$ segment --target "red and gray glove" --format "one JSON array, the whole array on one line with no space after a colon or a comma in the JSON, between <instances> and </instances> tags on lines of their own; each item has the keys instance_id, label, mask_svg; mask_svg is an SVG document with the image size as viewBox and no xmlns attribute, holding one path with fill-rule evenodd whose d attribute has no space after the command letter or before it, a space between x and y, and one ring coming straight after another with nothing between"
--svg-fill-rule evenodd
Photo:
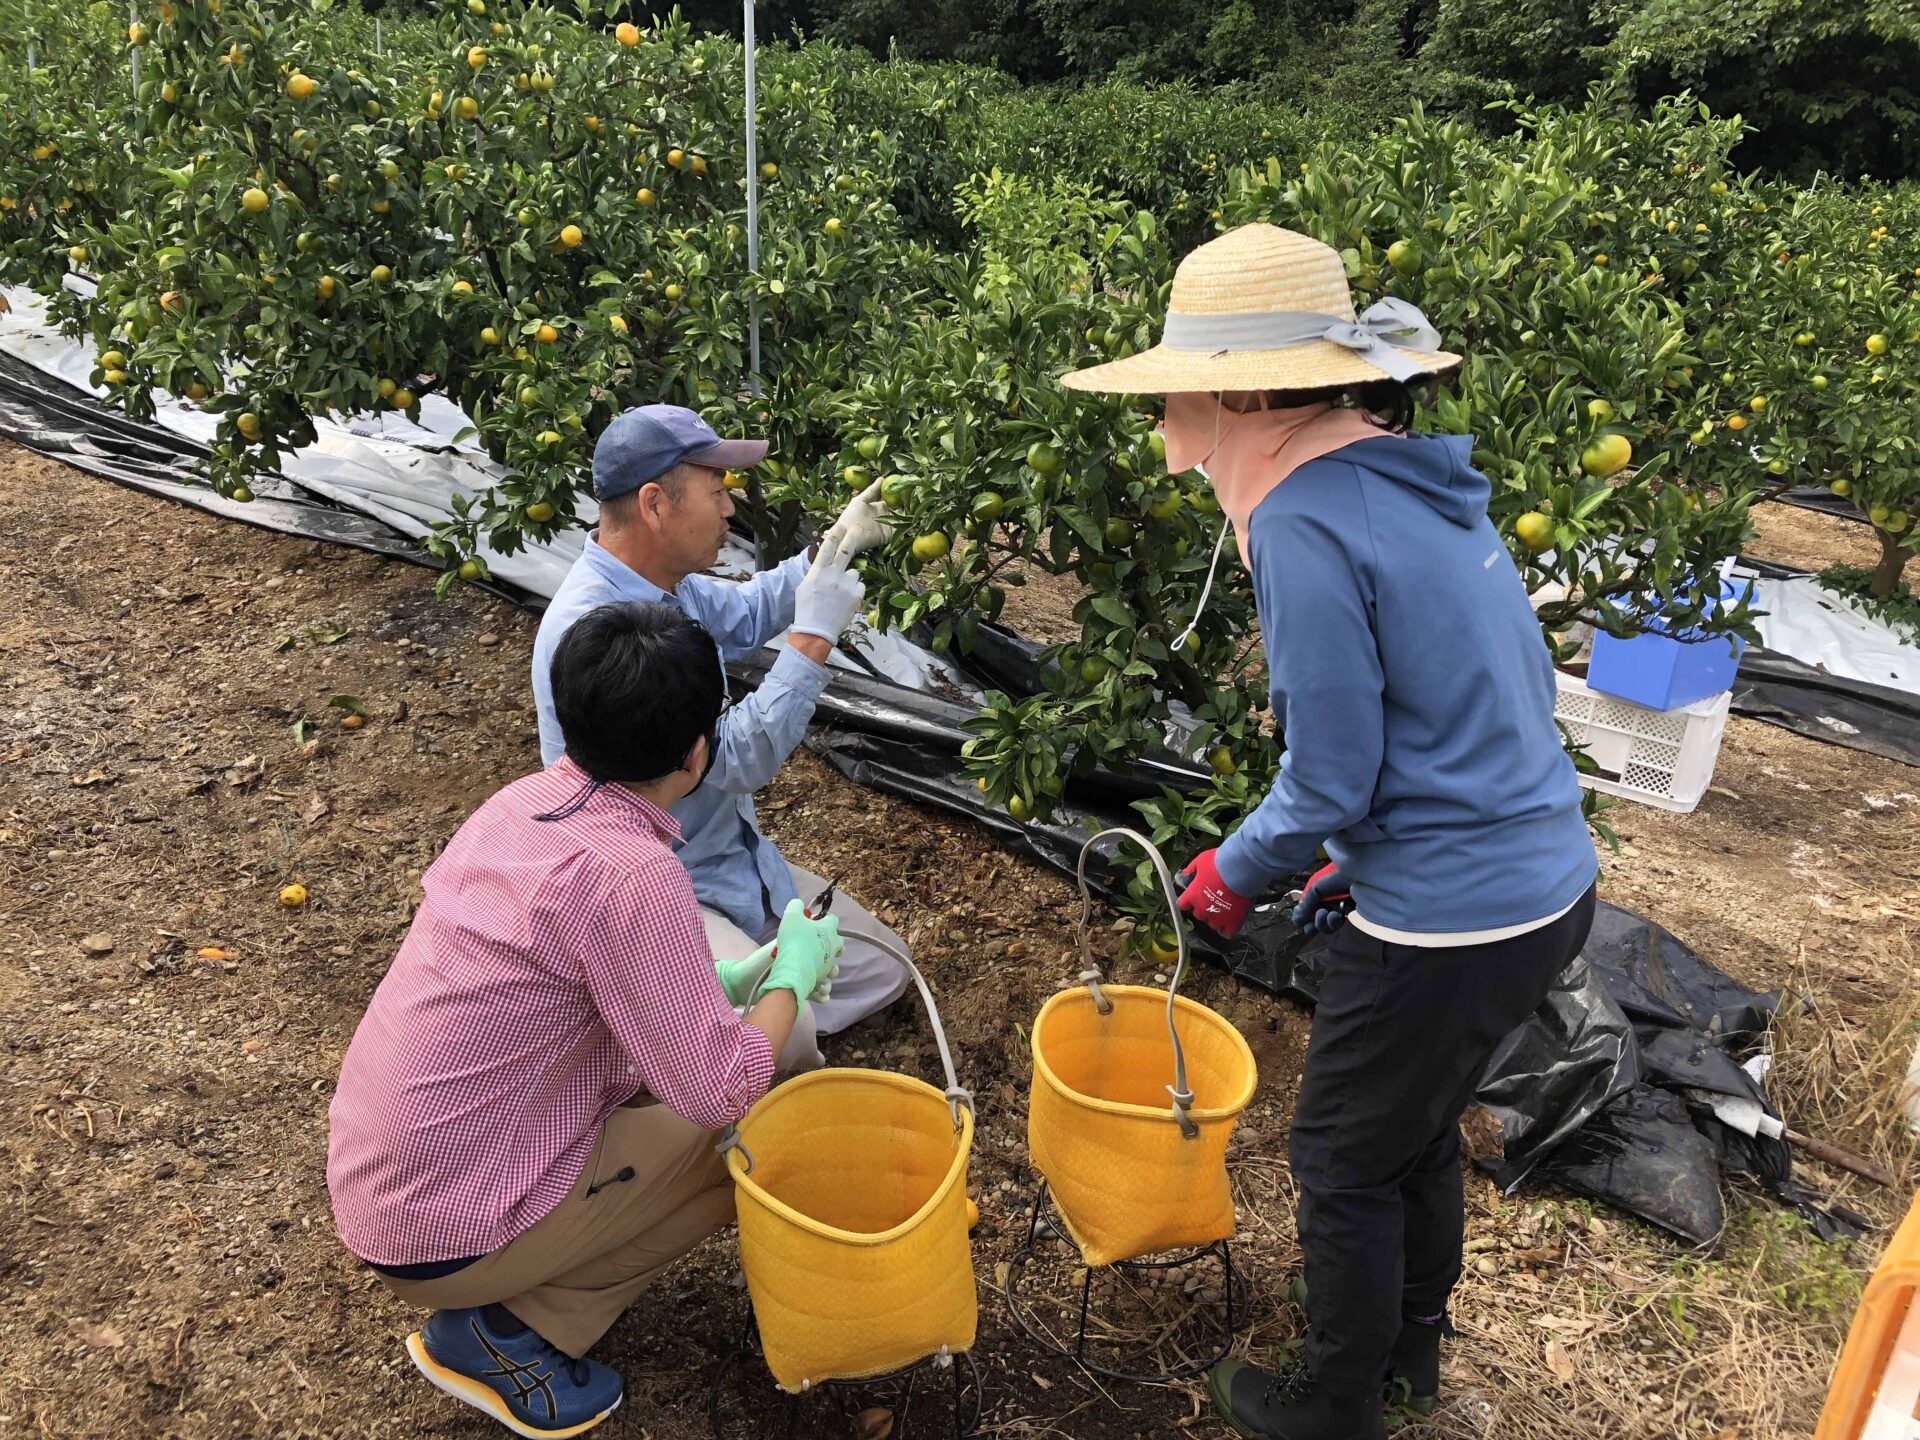
<instances>
[{"instance_id":1,"label":"red and gray glove","mask_svg":"<svg viewBox=\"0 0 1920 1440\"><path fill-rule=\"evenodd\" d=\"M1178 878L1184 887L1178 897L1178 907L1222 936L1229 937L1237 933L1254 901L1230 888L1221 878L1216 866L1217 847L1200 852Z\"/></svg>"},{"instance_id":2,"label":"red and gray glove","mask_svg":"<svg viewBox=\"0 0 1920 1440\"><path fill-rule=\"evenodd\" d=\"M1330 934L1343 925L1354 906L1347 881L1334 863L1329 863L1314 874L1301 892L1298 902L1290 918L1295 926L1305 933Z\"/></svg>"}]
</instances>

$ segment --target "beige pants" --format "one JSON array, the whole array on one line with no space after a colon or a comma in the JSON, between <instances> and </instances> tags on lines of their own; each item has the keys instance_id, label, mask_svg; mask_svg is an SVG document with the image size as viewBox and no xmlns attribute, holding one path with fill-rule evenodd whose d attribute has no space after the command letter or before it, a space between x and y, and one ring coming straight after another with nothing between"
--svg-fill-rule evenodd
<instances>
[{"instance_id":1,"label":"beige pants","mask_svg":"<svg viewBox=\"0 0 1920 1440\"><path fill-rule=\"evenodd\" d=\"M816 1035L834 1035L899 999L911 985L910 975L889 955L864 941L848 938L828 1000L805 1006L788 1047L779 1058L780 1069L793 1071L815 1068L822 1063L815 1042ZM758 937L749 936L720 912L703 907L708 938L716 960L744 957L777 935L777 920ZM829 912L840 919L842 929L880 935L905 951L905 941L852 897L840 889ZM827 883L816 873L786 862L801 900L810 901ZM811 1054L811 1064L801 1063Z\"/></svg>"},{"instance_id":2,"label":"beige pants","mask_svg":"<svg viewBox=\"0 0 1920 1440\"><path fill-rule=\"evenodd\" d=\"M499 1303L561 1351L579 1358L671 1263L735 1219L733 1184L714 1148L718 1138L660 1104L649 1101L613 1111L573 1192L547 1216L499 1250L450 1275L425 1281L380 1277L401 1300L437 1310Z\"/></svg>"}]
</instances>

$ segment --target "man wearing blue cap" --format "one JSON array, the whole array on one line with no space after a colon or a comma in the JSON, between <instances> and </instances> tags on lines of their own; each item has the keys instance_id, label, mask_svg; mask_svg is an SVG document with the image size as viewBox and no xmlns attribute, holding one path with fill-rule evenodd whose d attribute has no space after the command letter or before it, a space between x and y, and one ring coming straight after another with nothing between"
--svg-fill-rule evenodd
<instances>
[{"instance_id":1,"label":"man wearing blue cap","mask_svg":"<svg viewBox=\"0 0 1920 1440\"><path fill-rule=\"evenodd\" d=\"M773 937L788 900L825 888L820 877L788 863L758 829L751 794L769 782L801 739L830 673L826 664L833 645L861 608L865 587L848 566L855 555L887 537L877 483L857 497L816 547L739 583L707 576L725 541L734 506L724 475L762 462L769 447L764 440L724 440L692 410L651 404L621 414L599 437L591 465L600 521L544 614L536 637L532 670L543 762L550 765L565 751L548 676L559 642L576 621L599 606L618 601L662 602L676 606L708 629L725 659L745 658L786 629L789 638L758 688L723 712L706 781L671 808L684 840L679 852L707 918L709 939L717 959L738 959ZM893 1002L910 983L896 961L849 936L830 998L805 1006L782 1068L818 1063L812 1033L833 1034ZM902 941L843 892L833 906L844 927Z\"/></svg>"}]
</instances>

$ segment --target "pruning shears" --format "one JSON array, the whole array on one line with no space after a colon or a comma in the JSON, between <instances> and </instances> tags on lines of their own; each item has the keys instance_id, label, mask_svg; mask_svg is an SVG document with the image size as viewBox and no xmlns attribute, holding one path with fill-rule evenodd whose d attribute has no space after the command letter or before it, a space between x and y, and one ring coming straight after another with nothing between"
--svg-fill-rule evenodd
<instances>
[{"instance_id":1,"label":"pruning shears","mask_svg":"<svg viewBox=\"0 0 1920 1440\"><path fill-rule=\"evenodd\" d=\"M1289 893L1287 899L1294 907L1291 917L1293 924L1303 932L1329 934L1340 927L1356 906L1349 888L1343 888L1343 877L1339 876L1336 862L1329 862L1311 876L1304 888Z\"/></svg>"},{"instance_id":2,"label":"pruning shears","mask_svg":"<svg viewBox=\"0 0 1920 1440\"><path fill-rule=\"evenodd\" d=\"M838 883L836 876L802 908L808 919L817 921L824 918L829 911L835 897ZM777 941L767 948L767 956L770 960L777 956Z\"/></svg>"}]
</instances>

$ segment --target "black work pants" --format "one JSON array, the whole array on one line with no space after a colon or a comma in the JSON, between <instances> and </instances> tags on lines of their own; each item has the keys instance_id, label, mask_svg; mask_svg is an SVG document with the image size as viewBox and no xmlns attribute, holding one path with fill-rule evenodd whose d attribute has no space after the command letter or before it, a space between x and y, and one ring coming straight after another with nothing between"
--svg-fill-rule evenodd
<instances>
[{"instance_id":1,"label":"black work pants","mask_svg":"<svg viewBox=\"0 0 1920 1440\"><path fill-rule=\"evenodd\" d=\"M1308 1361L1327 1390L1355 1394L1379 1388L1403 1316L1440 1315L1461 1271L1464 1213L1458 1124L1494 1047L1543 1001L1559 973L1580 952L1594 917L1593 888L1557 921L1510 940L1462 947L1418 947L1382 941L1348 924L1336 934L1317 1006L1290 1138L1290 1161L1300 1192L1298 1224L1309 1295Z\"/></svg>"}]
</instances>

